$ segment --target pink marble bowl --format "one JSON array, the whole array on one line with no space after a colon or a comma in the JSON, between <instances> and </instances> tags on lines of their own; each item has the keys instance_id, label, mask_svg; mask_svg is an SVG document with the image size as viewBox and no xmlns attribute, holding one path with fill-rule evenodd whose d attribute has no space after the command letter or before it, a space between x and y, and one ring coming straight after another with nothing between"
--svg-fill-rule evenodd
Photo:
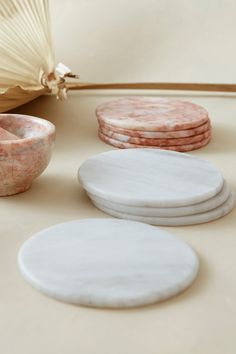
<instances>
[{"instance_id":1,"label":"pink marble bowl","mask_svg":"<svg viewBox=\"0 0 236 354\"><path fill-rule=\"evenodd\" d=\"M47 166L51 158L53 143L55 139L55 126L47 120L25 115L11 114L0 114L0 196L7 196L23 192L29 189L33 180L41 174Z\"/></svg>"}]
</instances>

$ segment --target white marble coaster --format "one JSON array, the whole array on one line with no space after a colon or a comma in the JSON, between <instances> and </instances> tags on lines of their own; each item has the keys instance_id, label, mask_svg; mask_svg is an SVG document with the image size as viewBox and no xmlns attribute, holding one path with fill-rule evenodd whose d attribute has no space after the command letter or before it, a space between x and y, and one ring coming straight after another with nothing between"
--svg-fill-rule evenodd
<instances>
[{"instance_id":1,"label":"white marble coaster","mask_svg":"<svg viewBox=\"0 0 236 354\"><path fill-rule=\"evenodd\" d=\"M104 206L106 208L114 210L119 212L133 215L153 217L171 217L191 215L202 213L214 209L219 206L223 204L228 198L230 193L230 189L225 180L222 190L215 196L206 201L199 203L183 207L168 208L142 207L130 206L123 204L115 203L96 196L92 194L87 193L91 200L93 200L99 204Z\"/></svg>"},{"instance_id":2,"label":"white marble coaster","mask_svg":"<svg viewBox=\"0 0 236 354\"><path fill-rule=\"evenodd\" d=\"M131 206L166 207L173 207L184 206L201 202L207 200L215 195L222 189L223 183L223 178L221 173L208 162L186 154L161 150L151 149L131 149L127 150L115 150L103 153L90 158L82 164L79 170L78 175L80 182L86 191L97 196L113 202Z\"/></svg>"},{"instance_id":3,"label":"white marble coaster","mask_svg":"<svg viewBox=\"0 0 236 354\"><path fill-rule=\"evenodd\" d=\"M207 212L193 215L180 216L176 217L150 217L146 216L134 215L124 213L108 208L102 204L101 205L98 201L92 200L94 205L99 209L108 214L118 218L138 221L153 225L164 226L181 226L194 225L209 222L220 218L224 216L230 212L233 208L235 204L235 196L233 192L231 192L228 199L220 206Z\"/></svg>"},{"instance_id":4,"label":"white marble coaster","mask_svg":"<svg viewBox=\"0 0 236 354\"><path fill-rule=\"evenodd\" d=\"M189 286L196 277L198 270L198 260L196 255L187 244L164 231L145 224L129 221L110 219L87 219L85 220L77 220L57 225L42 231L24 243L20 250L18 259L20 271L27 282L40 291L59 300L75 304L99 307L131 307L149 304L166 299L179 293Z\"/></svg>"}]
</instances>

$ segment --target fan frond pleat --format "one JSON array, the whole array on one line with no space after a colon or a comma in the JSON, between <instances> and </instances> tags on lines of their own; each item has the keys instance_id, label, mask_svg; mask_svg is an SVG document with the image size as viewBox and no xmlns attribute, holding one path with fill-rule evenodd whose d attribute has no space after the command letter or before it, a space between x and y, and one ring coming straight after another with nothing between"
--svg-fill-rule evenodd
<instances>
[{"instance_id":1,"label":"fan frond pleat","mask_svg":"<svg viewBox=\"0 0 236 354\"><path fill-rule=\"evenodd\" d=\"M54 71L54 56L51 37L49 19L49 7L48 0L0 0L0 91L4 90L7 88L16 86L38 88L41 86L40 77L40 73L44 72L47 75Z\"/></svg>"}]
</instances>

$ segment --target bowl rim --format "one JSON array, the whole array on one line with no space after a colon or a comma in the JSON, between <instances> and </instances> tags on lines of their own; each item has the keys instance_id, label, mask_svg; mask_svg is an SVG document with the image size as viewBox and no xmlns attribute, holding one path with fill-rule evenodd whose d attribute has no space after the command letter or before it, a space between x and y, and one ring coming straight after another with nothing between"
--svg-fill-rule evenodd
<instances>
[{"instance_id":1,"label":"bowl rim","mask_svg":"<svg viewBox=\"0 0 236 354\"><path fill-rule=\"evenodd\" d=\"M24 142L31 142L36 141L51 135L53 136L53 141L55 138L55 134L56 128L54 124L49 121L45 119L34 116L21 114L7 113L0 113L0 124L1 122L1 117L5 117L7 116L17 118L17 117L21 117L37 123L46 127L47 128L47 132L40 134L36 136L22 138L18 139L4 140L0 141L0 146L3 145L18 144L16 145L21 144Z\"/></svg>"}]
</instances>

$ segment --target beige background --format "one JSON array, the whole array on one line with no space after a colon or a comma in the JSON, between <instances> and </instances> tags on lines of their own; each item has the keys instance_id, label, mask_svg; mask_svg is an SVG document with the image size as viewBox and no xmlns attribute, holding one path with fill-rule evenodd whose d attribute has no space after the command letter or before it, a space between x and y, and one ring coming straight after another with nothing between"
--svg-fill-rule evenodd
<instances>
[{"instance_id":1,"label":"beige background","mask_svg":"<svg viewBox=\"0 0 236 354\"><path fill-rule=\"evenodd\" d=\"M0 264L0 353L9 354L150 354L234 354L236 350L235 336L236 320L236 261L235 210L223 219L203 225L189 227L165 228L190 244L199 255L201 264L199 276L192 287L179 296L163 303L131 310L102 310L73 306L58 302L38 293L23 281L17 269L17 253L20 245L34 233L53 224L77 218L104 217L107 216L93 207L76 181L77 168L87 157L112 148L98 140L94 110L97 104L118 95L113 92L72 93L66 102L58 102L52 97L43 97L15 111L49 119L57 126L57 140L52 161L43 175L37 179L28 193L0 199ZM81 74L81 81L102 81L143 80L236 82L236 52L235 47L236 23L235 19L236 1L202 0L135 0L120 0L116 2L105 0L51 0L52 20L57 58ZM190 95L188 99L207 107L213 123L213 138L210 145L191 154L205 158L219 167L235 190L236 154L236 100L234 96Z\"/></svg>"}]
</instances>

